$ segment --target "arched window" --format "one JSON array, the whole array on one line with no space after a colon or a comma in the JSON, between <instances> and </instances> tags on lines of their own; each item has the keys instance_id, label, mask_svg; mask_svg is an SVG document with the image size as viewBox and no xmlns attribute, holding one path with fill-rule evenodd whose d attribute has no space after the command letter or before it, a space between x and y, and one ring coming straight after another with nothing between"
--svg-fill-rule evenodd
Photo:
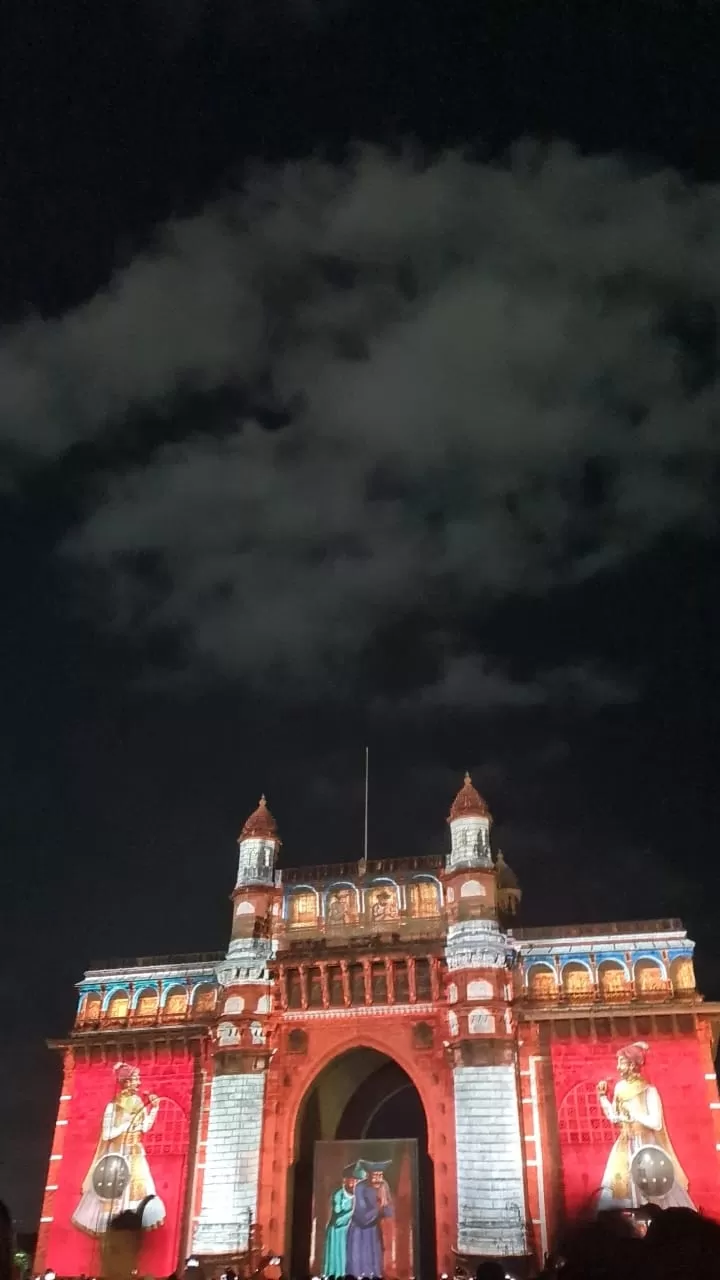
<instances>
[{"instance_id":1,"label":"arched window","mask_svg":"<svg viewBox=\"0 0 720 1280\"><path fill-rule=\"evenodd\" d=\"M399 914L397 890L394 884L381 884L375 886L368 891L367 898L367 908L370 920L373 924L396 920Z\"/></svg>"},{"instance_id":2,"label":"arched window","mask_svg":"<svg viewBox=\"0 0 720 1280\"><path fill-rule=\"evenodd\" d=\"M410 911L413 916L424 918L437 916L440 911L440 899L438 887L433 881L425 880L417 880L411 882L408 888Z\"/></svg>"},{"instance_id":3,"label":"arched window","mask_svg":"<svg viewBox=\"0 0 720 1280\"><path fill-rule=\"evenodd\" d=\"M101 1015L102 1002L100 994L91 993L85 997L81 1009L80 1016L83 1022L90 1023L97 1023Z\"/></svg>"},{"instance_id":4,"label":"arched window","mask_svg":"<svg viewBox=\"0 0 720 1280\"><path fill-rule=\"evenodd\" d=\"M485 979L474 979L467 983L467 1000L492 999L494 993L492 984Z\"/></svg>"},{"instance_id":5,"label":"arched window","mask_svg":"<svg viewBox=\"0 0 720 1280\"><path fill-rule=\"evenodd\" d=\"M326 900L326 923L329 928L339 927L351 923L354 917L356 908L356 899L353 890L347 886L339 885L329 891Z\"/></svg>"},{"instance_id":6,"label":"arched window","mask_svg":"<svg viewBox=\"0 0 720 1280\"><path fill-rule=\"evenodd\" d=\"M471 1034L493 1034L495 1031L495 1018L489 1009L481 1008L476 1008L469 1013L468 1020L468 1029Z\"/></svg>"},{"instance_id":7,"label":"arched window","mask_svg":"<svg viewBox=\"0 0 720 1280\"><path fill-rule=\"evenodd\" d=\"M478 879L468 879L462 883L460 890L460 897L464 899L469 899L488 896L485 886Z\"/></svg>"},{"instance_id":8,"label":"arched window","mask_svg":"<svg viewBox=\"0 0 720 1280\"><path fill-rule=\"evenodd\" d=\"M306 925L314 923L317 917L317 897L311 890L301 890L290 895L288 906L288 918L290 925Z\"/></svg>"},{"instance_id":9,"label":"arched window","mask_svg":"<svg viewBox=\"0 0 720 1280\"><path fill-rule=\"evenodd\" d=\"M664 973L659 961L650 957L640 959L635 963L634 972L636 991L637 995L650 996L662 995L668 989Z\"/></svg>"},{"instance_id":10,"label":"arched window","mask_svg":"<svg viewBox=\"0 0 720 1280\"><path fill-rule=\"evenodd\" d=\"M152 988L145 988L139 995L135 1007L135 1015L140 1020L152 1020L157 1016L158 1006L158 996L156 991Z\"/></svg>"},{"instance_id":11,"label":"arched window","mask_svg":"<svg viewBox=\"0 0 720 1280\"><path fill-rule=\"evenodd\" d=\"M602 1000L613 1001L623 1000L628 995L628 985L623 967L614 961L602 961L598 968L598 978Z\"/></svg>"},{"instance_id":12,"label":"arched window","mask_svg":"<svg viewBox=\"0 0 720 1280\"><path fill-rule=\"evenodd\" d=\"M612 1145L613 1138L612 1129L605 1117L599 1101L596 1082L581 1082L572 1088L564 1098L558 1110L558 1127L561 1145L584 1147L590 1145L608 1147Z\"/></svg>"},{"instance_id":13,"label":"arched window","mask_svg":"<svg viewBox=\"0 0 720 1280\"><path fill-rule=\"evenodd\" d=\"M536 964L528 968L527 979L528 993L532 999L540 1001L556 999L558 993L557 980L555 970L546 965Z\"/></svg>"},{"instance_id":14,"label":"arched window","mask_svg":"<svg viewBox=\"0 0 720 1280\"><path fill-rule=\"evenodd\" d=\"M594 990L592 976L587 967L583 963L571 961L563 967L562 976L563 991L570 999L580 1001L591 1000Z\"/></svg>"},{"instance_id":15,"label":"arched window","mask_svg":"<svg viewBox=\"0 0 720 1280\"><path fill-rule=\"evenodd\" d=\"M216 993L214 988L209 986L203 985L197 989L193 998L193 1014L204 1015L210 1013L214 1009L216 1001Z\"/></svg>"},{"instance_id":16,"label":"arched window","mask_svg":"<svg viewBox=\"0 0 720 1280\"><path fill-rule=\"evenodd\" d=\"M163 1006L163 1010L166 1016L170 1018L177 1018L184 1017L187 1011L188 1001L188 995L186 990L181 987L175 987L171 989L166 998Z\"/></svg>"},{"instance_id":17,"label":"arched window","mask_svg":"<svg viewBox=\"0 0 720 1280\"><path fill-rule=\"evenodd\" d=\"M188 1146L188 1116L178 1102L171 1098L164 1098L157 1115L157 1119L151 1130L143 1137L143 1145L149 1158L160 1157L164 1160L169 1157L175 1157L175 1162L186 1158Z\"/></svg>"},{"instance_id":18,"label":"arched window","mask_svg":"<svg viewBox=\"0 0 720 1280\"><path fill-rule=\"evenodd\" d=\"M689 957L679 957L671 962L671 978L675 991L679 993L683 993L694 992L696 985L693 963Z\"/></svg>"},{"instance_id":19,"label":"arched window","mask_svg":"<svg viewBox=\"0 0 720 1280\"><path fill-rule=\"evenodd\" d=\"M110 1020L121 1020L127 1017L129 1009L129 996L127 991L118 992L111 998L107 1008L107 1015Z\"/></svg>"}]
</instances>

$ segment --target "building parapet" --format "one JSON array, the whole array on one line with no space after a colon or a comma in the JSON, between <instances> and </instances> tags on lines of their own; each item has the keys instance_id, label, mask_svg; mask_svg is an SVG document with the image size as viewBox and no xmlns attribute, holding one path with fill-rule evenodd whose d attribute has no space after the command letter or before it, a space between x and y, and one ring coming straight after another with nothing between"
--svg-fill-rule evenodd
<instances>
[{"instance_id":1,"label":"building parapet","mask_svg":"<svg viewBox=\"0 0 720 1280\"><path fill-rule=\"evenodd\" d=\"M638 934L685 934L682 920L675 918L592 923L542 927L514 928L511 935L520 942L546 941L593 938L600 936L614 937L619 936L633 937Z\"/></svg>"},{"instance_id":2,"label":"building parapet","mask_svg":"<svg viewBox=\"0 0 720 1280\"><path fill-rule=\"evenodd\" d=\"M276 873L279 882L286 885L343 880L357 881L379 875L405 874L443 871L446 862L442 855L424 855L424 856L370 860L364 863L358 861L326 864L317 864L312 866L284 868Z\"/></svg>"}]
</instances>

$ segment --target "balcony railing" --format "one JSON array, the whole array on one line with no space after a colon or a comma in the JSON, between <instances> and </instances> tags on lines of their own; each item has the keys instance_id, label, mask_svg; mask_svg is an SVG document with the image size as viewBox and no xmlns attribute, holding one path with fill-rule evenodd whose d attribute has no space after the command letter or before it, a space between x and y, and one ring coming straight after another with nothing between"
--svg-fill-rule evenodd
<instances>
[{"instance_id":1,"label":"balcony railing","mask_svg":"<svg viewBox=\"0 0 720 1280\"><path fill-rule=\"evenodd\" d=\"M559 989L542 993L525 990L518 993L519 999L536 1007L545 1006L559 1007L599 1005L660 1004L671 1002L698 1003L702 999L695 990L673 988L672 984L668 983L661 988L642 990L631 984L621 990L604 991L598 987L594 987L587 991L577 992L569 992Z\"/></svg>"},{"instance_id":2,"label":"balcony railing","mask_svg":"<svg viewBox=\"0 0 720 1280\"><path fill-rule=\"evenodd\" d=\"M280 949L305 942L310 943L323 943L328 947L348 945L354 940L365 943L376 938L386 943L399 942L409 942L414 939L443 938L446 931L446 921L443 913L424 916L413 916L401 914L396 918L388 920L372 920L362 916L351 917L341 922L334 922L314 916L306 921L286 922L277 934Z\"/></svg>"},{"instance_id":3,"label":"balcony railing","mask_svg":"<svg viewBox=\"0 0 720 1280\"><path fill-rule=\"evenodd\" d=\"M221 961L225 958L225 952L198 952L172 955L143 956L128 958L113 958L95 962L91 965L89 972L98 972L119 970L124 972L136 969L155 968L179 968L203 965L210 967Z\"/></svg>"},{"instance_id":4,"label":"balcony railing","mask_svg":"<svg viewBox=\"0 0 720 1280\"><path fill-rule=\"evenodd\" d=\"M141 1030L161 1027L166 1028L205 1024L214 1013L215 1009L199 1010L192 1007L183 1013L171 1014L161 1010L157 1014L145 1015L129 1012L126 1016L117 1017L104 1014L97 1018L78 1018L73 1028L74 1032L102 1032L128 1029Z\"/></svg>"}]
</instances>

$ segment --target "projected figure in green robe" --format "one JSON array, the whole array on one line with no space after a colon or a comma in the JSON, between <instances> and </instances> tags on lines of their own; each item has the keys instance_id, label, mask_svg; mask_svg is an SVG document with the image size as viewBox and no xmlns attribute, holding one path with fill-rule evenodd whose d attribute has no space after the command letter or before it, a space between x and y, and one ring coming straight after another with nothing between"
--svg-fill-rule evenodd
<instances>
[{"instance_id":1,"label":"projected figure in green robe","mask_svg":"<svg viewBox=\"0 0 720 1280\"><path fill-rule=\"evenodd\" d=\"M347 1243L348 1230L352 1218L355 1201L355 1188L359 1180L365 1177L365 1170L360 1164L354 1163L344 1167L342 1185L331 1194L330 1201L330 1213L326 1229L323 1256L323 1275L341 1277L346 1275Z\"/></svg>"}]
</instances>

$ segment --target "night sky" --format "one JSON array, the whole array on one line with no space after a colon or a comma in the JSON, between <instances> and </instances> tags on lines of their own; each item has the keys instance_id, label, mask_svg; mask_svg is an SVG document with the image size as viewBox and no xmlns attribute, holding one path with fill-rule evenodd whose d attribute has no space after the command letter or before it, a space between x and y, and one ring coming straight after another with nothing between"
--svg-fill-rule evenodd
<instances>
[{"instance_id":1,"label":"night sky","mask_svg":"<svg viewBox=\"0 0 720 1280\"><path fill-rule=\"evenodd\" d=\"M525 924L681 915L699 945L699 979L706 994L720 996L718 818L720 623L717 532L720 99L717 86L720 9L709 0L651 0L619 5L521 0L117 0L112 4L24 2L3 53L0 394L1 649L2 1047L0 1058L0 1190L23 1227L37 1222L58 1089L58 1065L43 1042L68 1030L83 969L108 957L222 948L227 941L237 830L264 790L280 826L285 865L351 859L362 851L363 747L370 745L370 856L435 853L444 848L446 811L467 767L496 817L495 840L521 878Z\"/></svg>"}]
</instances>

